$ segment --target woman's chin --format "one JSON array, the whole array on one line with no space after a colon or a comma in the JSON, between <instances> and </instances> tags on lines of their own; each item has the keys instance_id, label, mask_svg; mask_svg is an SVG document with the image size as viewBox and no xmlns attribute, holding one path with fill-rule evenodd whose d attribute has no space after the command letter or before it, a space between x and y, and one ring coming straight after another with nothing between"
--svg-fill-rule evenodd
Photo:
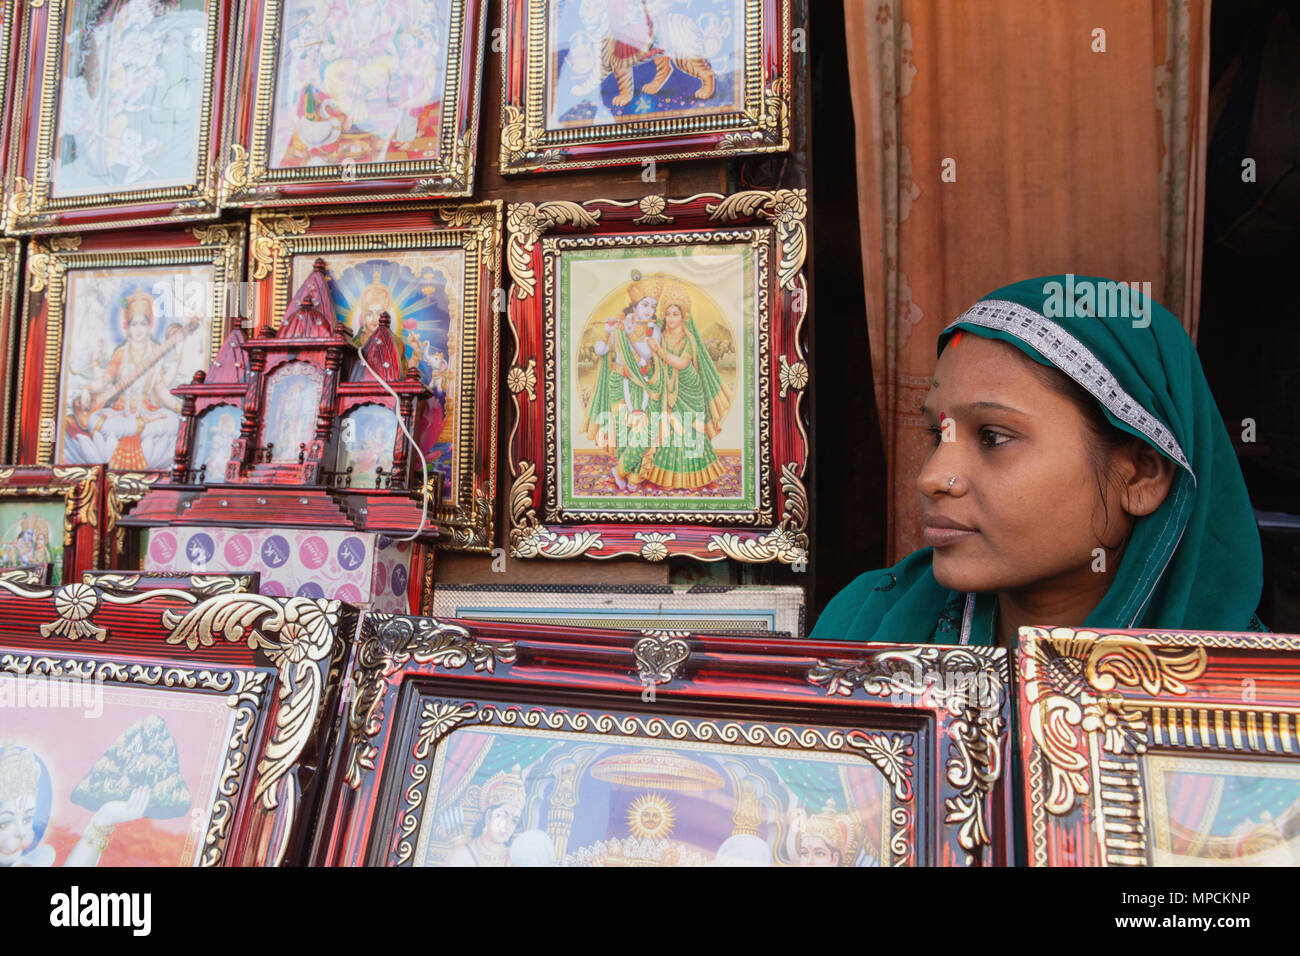
<instances>
[{"instance_id":1,"label":"woman's chin","mask_svg":"<svg viewBox=\"0 0 1300 956\"><path fill-rule=\"evenodd\" d=\"M992 581L986 569L969 559L960 559L946 555L940 550L935 550L932 565L934 576L939 585L946 589L963 593L979 592L993 590Z\"/></svg>"}]
</instances>

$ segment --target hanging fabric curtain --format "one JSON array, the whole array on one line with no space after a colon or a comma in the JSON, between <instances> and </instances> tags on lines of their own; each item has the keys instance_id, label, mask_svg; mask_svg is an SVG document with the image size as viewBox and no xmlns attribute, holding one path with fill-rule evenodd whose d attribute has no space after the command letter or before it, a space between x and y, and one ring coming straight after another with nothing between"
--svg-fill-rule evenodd
<instances>
[{"instance_id":1,"label":"hanging fabric curtain","mask_svg":"<svg viewBox=\"0 0 1300 956\"><path fill-rule=\"evenodd\" d=\"M920 411L932 374L936 336L946 323L989 290L1028 276L1071 273L1150 283L1150 294L1176 315L1195 338L1200 264L1210 10L1208 0L1088 0L944 0L845 0L849 71L855 123L861 234L872 367L888 465L889 563L921 546L920 502L914 479L932 444Z\"/></svg>"}]
</instances>

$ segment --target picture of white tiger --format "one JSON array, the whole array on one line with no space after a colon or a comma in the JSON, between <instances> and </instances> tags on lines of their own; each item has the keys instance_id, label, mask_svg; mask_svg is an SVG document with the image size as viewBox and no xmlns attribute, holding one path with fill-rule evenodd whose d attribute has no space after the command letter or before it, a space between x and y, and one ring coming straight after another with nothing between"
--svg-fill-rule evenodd
<instances>
[{"instance_id":1,"label":"picture of white tiger","mask_svg":"<svg viewBox=\"0 0 1300 956\"><path fill-rule=\"evenodd\" d=\"M715 73L711 61L722 48L732 29L731 18L705 13L696 17L672 8L690 4L690 0L582 0L580 12L586 35L576 47L589 44L599 50L599 65L593 62L585 81L574 86L572 92L581 94L596 88L612 73L615 77L619 93L611 100L614 107L627 106L637 94L633 70L642 63L653 60L656 70L653 79L642 87L641 93L658 95L675 69L699 80L699 86L692 96L699 101L709 100L715 93Z\"/></svg>"}]
</instances>

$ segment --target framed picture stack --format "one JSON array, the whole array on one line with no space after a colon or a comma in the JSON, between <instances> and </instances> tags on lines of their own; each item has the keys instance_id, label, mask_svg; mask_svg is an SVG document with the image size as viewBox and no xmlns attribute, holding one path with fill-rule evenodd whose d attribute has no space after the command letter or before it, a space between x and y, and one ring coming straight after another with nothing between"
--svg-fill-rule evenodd
<instances>
[{"instance_id":1,"label":"framed picture stack","mask_svg":"<svg viewBox=\"0 0 1300 956\"><path fill-rule=\"evenodd\" d=\"M407 789L412 727L390 690L411 687L485 715L535 677L545 697L533 710L568 755L594 745L608 762L573 773L606 786L682 769L696 783L641 804L638 829L566 841L542 825L559 865L627 851L663 863L665 813L696 813L703 782L730 807L679 860L753 862L761 841L774 864L987 864L1003 859L1000 783L986 773L973 792L944 781L951 715L930 698L905 713L819 669L875 657L805 644L810 521L806 0L49 0L0 6L0 679L25 693L38 680L103 685L101 723L82 735L70 714L3 722L0 762L35 800L41 823L13 863L196 865L390 862L385 800ZM687 738L637 731L578 742L575 700L594 692L607 711L658 728L641 694L681 695ZM490 806L455 792L460 823L429 820L419 862L454 863L484 847L464 825ZM468 783L476 800L540 779L540 751ZM373 705L339 719L343 675ZM340 774L325 823L321 769ZM974 657L960 667L995 675L1004 662ZM787 692L809 711L795 720L778 701ZM720 684L699 671L715 655L724 665ZM727 714L750 677L755 701ZM464 648L482 671L448 667ZM516 732L479 719L473 733Z\"/></svg>"},{"instance_id":2,"label":"framed picture stack","mask_svg":"<svg viewBox=\"0 0 1300 956\"><path fill-rule=\"evenodd\" d=\"M671 631L647 631L631 642L626 632L464 622L372 614L364 618L350 672L355 691L332 764L330 791L312 856L319 865L454 866L680 866L684 865L821 866L978 865L1006 862L1010 832L1003 766L1009 754L1006 652L996 648L876 646L712 638Z\"/></svg>"}]
</instances>

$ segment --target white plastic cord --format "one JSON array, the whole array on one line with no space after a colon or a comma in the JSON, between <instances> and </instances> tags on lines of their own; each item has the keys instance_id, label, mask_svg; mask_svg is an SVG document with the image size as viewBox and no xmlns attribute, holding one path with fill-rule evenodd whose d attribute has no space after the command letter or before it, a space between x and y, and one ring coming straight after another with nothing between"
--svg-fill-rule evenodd
<instances>
[{"instance_id":1,"label":"white plastic cord","mask_svg":"<svg viewBox=\"0 0 1300 956\"><path fill-rule=\"evenodd\" d=\"M406 437L412 449L421 461L423 478L420 489L422 511L420 524L416 532L407 537L392 539L398 541L414 541L423 531L427 522L427 499L426 486L429 481L427 460L410 431L406 427L398 410L402 400L386 381L376 374L364 357L363 350L358 348L358 357L362 365L395 400L394 414L398 427Z\"/></svg>"}]
</instances>

